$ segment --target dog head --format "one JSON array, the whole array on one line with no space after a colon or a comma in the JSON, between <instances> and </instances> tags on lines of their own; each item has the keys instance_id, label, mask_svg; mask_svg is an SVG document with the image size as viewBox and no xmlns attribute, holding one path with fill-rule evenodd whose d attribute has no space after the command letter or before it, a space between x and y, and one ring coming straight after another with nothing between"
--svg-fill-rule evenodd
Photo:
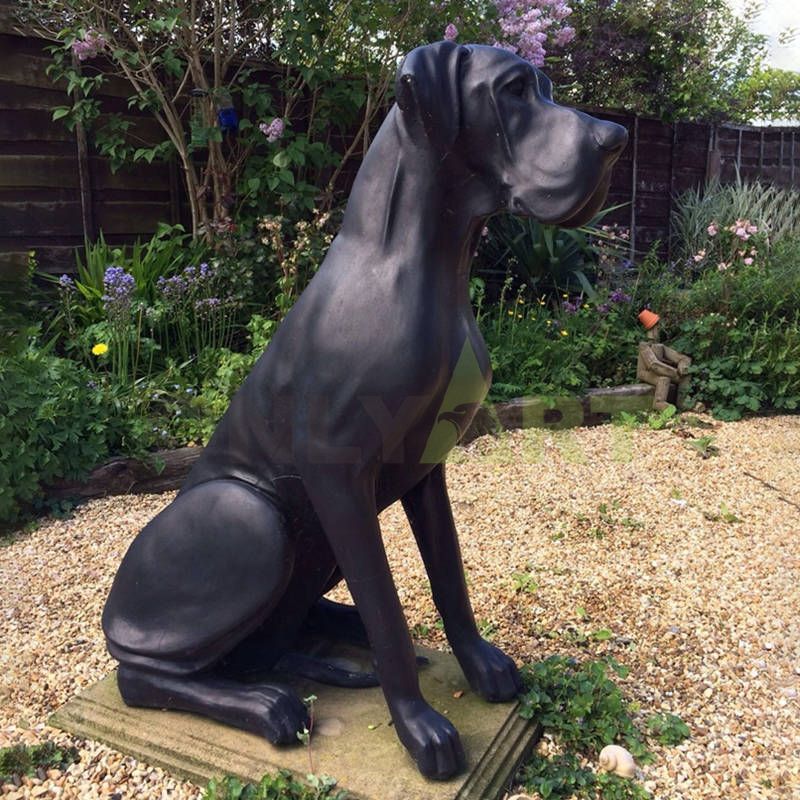
<instances>
[{"instance_id":1,"label":"dog head","mask_svg":"<svg viewBox=\"0 0 800 800\"><path fill-rule=\"evenodd\" d=\"M487 212L504 209L519 215L532 216L545 223L571 227L585 224L600 210L608 190L612 168L628 140L626 128L553 103L551 82L540 70L505 49L487 46L441 42L415 49L404 60L398 72L396 95L404 129L416 141L457 159L488 188L498 207Z\"/></svg>"}]
</instances>

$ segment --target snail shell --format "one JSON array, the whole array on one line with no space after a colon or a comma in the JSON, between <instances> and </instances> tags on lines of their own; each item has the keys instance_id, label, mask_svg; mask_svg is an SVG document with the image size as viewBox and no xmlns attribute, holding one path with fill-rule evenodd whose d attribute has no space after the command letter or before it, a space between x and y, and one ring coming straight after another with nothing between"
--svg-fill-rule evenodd
<instances>
[{"instance_id":1,"label":"snail shell","mask_svg":"<svg viewBox=\"0 0 800 800\"><path fill-rule=\"evenodd\" d=\"M620 746L616 745L609 745L604 747L599 756L599 763L601 768L605 770L627 778L635 777L636 765L632 756L627 750Z\"/></svg>"}]
</instances>

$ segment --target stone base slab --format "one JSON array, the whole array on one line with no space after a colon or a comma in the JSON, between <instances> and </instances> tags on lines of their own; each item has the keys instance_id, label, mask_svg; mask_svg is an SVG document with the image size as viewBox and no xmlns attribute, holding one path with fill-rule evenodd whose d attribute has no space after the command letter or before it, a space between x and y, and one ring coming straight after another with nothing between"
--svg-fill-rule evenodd
<instances>
[{"instance_id":1,"label":"stone base slab","mask_svg":"<svg viewBox=\"0 0 800 800\"><path fill-rule=\"evenodd\" d=\"M446 782L430 781L421 776L397 738L380 688L343 689L301 680L292 681L302 698L316 694L314 730L310 751L314 773L331 775L356 800L496 800L509 786L517 767L539 738L540 727L519 718L515 703L489 704L472 693L453 655L420 648L418 652L431 661L419 671L423 693L434 708L447 716L459 730L468 760L468 772ZM309 772L309 750L302 745L277 748L261 738L194 715L178 712L129 708L123 703L117 688L115 672L68 702L49 720L51 725L88 739L93 739L201 785L211 778L232 775L256 782L266 773L286 768L303 777Z\"/></svg>"}]
</instances>

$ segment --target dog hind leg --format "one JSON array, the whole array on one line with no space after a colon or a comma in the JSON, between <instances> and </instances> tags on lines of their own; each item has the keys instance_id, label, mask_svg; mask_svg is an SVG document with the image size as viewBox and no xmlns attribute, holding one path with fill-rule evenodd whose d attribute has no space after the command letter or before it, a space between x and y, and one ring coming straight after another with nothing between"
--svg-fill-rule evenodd
<instances>
[{"instance_id":1,"label":"dog hind leg","mask_svg":"<svg viewBox=\"0 0 800 800\"><path fill-rule=\"evenodd\" d=\"M266 494L237 480L218 480L200 484L181 494L140 532L121 563L104 610L103 623L109 650L120 662L118 685L123 698L128 705L180 710L196 713L263 735L275 743L293 742L308 717L305 707L292 690L281 685L243 683L223 677L216 669L226 655L257 628L265 630L292 577L295 550L283 519Z\"/></svg>"}]
</instances>

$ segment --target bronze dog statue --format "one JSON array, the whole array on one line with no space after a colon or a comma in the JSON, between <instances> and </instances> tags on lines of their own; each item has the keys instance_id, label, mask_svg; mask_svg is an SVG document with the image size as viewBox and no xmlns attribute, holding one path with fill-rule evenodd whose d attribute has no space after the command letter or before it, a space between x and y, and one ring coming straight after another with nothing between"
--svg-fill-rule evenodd
<instances>
[{"instance_id":1,"label":"bronze dog statue","mask_svg":"<svg viewBox=\"0 0 800 800\"><path fill-rule=\"evenodd\" d=\"M303 703L284 685L236 681L237 669L270 668L291 652L298 635L309 626L369 638L378 677L398 735L424 775L444 780L465 767L458 731L421 696L412 643L385 554L377 518L379 511L401 499L420 549L449 642L472 688L489 701L507 701L518 693L521 683L513 661L479 635L468 598L458 542L446 488L443 460L471 420L490 385L490 361L467 296L470 260L486 218L500 209L572 227L590 220L605 200L611 168L627 141L625 128L552 103L550 81L535 67L502 49L442 42L413 50L399 67L395 106L390 110L358 172L341 229L317 274L292 309L237 394L175 500L142 529L122 561L104 611L103 624L110 653L119 660L118 685L126 704L195 712L263 735L274 743L294 742L307 717ZM358 612L320 599L344 577Z\"/></svg>"}]
</instances>

